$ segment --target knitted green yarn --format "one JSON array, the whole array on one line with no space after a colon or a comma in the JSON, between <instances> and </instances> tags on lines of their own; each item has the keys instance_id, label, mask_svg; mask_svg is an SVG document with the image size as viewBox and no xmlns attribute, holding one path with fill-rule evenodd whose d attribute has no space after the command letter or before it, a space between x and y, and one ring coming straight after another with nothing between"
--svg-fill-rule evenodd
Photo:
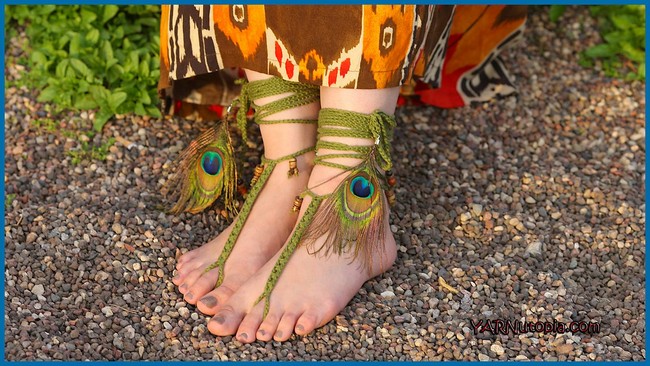
<instances>
[{"instance_id":1,"label":"knitted green yarn","mask_svg":"<svg viewBox=\"0 0 650 366\"><path fill-rule=\"evenodd\" d=\"M370 114L366 114L336 109L325 108L320 111L319 117L318 140L316 147L317 151L323 149L343 151L342 153L335 153L317 156L314 163L346 170L353 168L326 160L337 158L350 158L367 159L371 153L375 151L375 158L379 167L385 171L390 169L392 165L390 156L392 133L396 123L394 118L381 111L376 111ZM325 141L323 137L346 137L372 139L376 144L369 146L351 146L344 143Z\"/></svg>"},{"instance_id":2,"label":"knitted green yarn","mask_svg":"<svg viewBox=\"0 0 650 366\"><path fill-rule=\"evenodd\" d=\"M311 222L321 202L326 197L312 195L312 200L309 204L303 216L297 224L291 237L288 244L284 248L272 270L266 283L264 291L258 298L255 303L256 304L264 299L265 301L263 317L264 319L268 313L270 305L270 294L278 281L291 256L299 244L303 234Z\"/></svg>"},{"instance_id":3,"label":"knitted green yarn","mask_svg":"<svg viewBox=\"0 0 650 366\"><path fill-rule=\"evenodd\" d=\"M247 142L247 113L251 107L255 110L254 119L257 124L303 123L308 124L317 122L313 120L299 119L269 120L264 120L271 115L286 110L310 104L320 100L319 87L308 84L297 83L289 81L276 77L251 82L241 81L237 81L243 86L238 100L239 109L236 114L237 124L241 132L243 141ZM275 101L262 105L258 105L253 101L263 98L282 94L291 93L290 95Z\"/></svg>"}]
</instances>

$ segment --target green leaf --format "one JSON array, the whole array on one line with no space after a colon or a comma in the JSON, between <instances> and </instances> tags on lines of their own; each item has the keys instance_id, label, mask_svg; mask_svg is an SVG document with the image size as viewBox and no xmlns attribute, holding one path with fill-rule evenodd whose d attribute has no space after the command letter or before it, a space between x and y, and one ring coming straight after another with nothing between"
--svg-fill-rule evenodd
<instances>
[{"instance_id":1,"label":"green leaf","mask_svg":"<svg viewBox=\"0 0 650 366\"><path fill-rule=\"evenodd\" d=\"M41 52L37 50L33 50L30 59L32 63L38 66L46 66L47 62L48 61L46 56Z\"/></svg>"},{"instance_id":2,"label":"green leaf","mask_svg":"<svg viewBox=\"0 0 650 366\"><path fill-rule=\"evenodd\" d=\"M624 55L631 60L637 62L644 62L645 60L645 52L641 50L635 49L629 42L625 42L621 44L621 50L623 54Z\"/></svg>"},{"instance_id":3,"label":"green leaf","mask_svg":"<svg viewBox=\"0 0 650 366\"><path fill-rule=\"evenodd\" d=\"M142 60L140 64L139 73L142 76L140 77L145 77L149 76L150 71L149 66L149 62L148 64L147 60Z\"/></svg>"},{"instance_id":4,"label":"green leaf","mask_svg":"<svg viewBox=\"0 0 650 366\"><path fill-rule=\"evenodd\" d=\"M640 63L642 64L639 64L637 73L641 79L645 79L645 72L646 66L645 68L645 63Z\"/></svg>"},{"instance_id":5,"label":"green leaf","mask_svg":"<svg viewBox=\"0 0 650 366\"><path fill-rule=\"evenodd\" d=\"M611 14L610 19L616 28L623 30L626 30L630 28L635 22L634 18L628 15L622 14Z\"/></svg>"},{"instance_id":6,"label":"green leaf","mask_svg":"<svg viewBox=\"0 0 650 366\"><path fill-rule=\"evenodd\" d=\"M113 18L118 12L119 11L119 7L115 5L105 5L102 17L101 23L104 24L109 20Z\"/></svg>"},{"instance_id":7,"label":"green leaf","mask_svg":"<svg viewBox=\"0 0 650 366\"><path fill-rule=\"evenodd\" d=\"M86 94L77 99L74 105L74 108L81 110L85 110L94 109L98 107L98 105L92 97L91 95Z\"/></svg>"},{"instance_id":8,"label":"green leaf","mask_svg":"<svg viewBox=\"0 0 650 366\"><path fill-rule=\"evenodd\" d=\"M73 68L82 75L88 77L88 76L92 76L92 71L88 68L84 62L78 59L70 59L70 63Z\"/></svg>"},{"instance_id":9,"label":"green leaf","mask_svg":"<svg viewBox=\"0 0 650 366\"><path fill-rule=\"evenodd\" d=\"M85 37L86 41L92 45L94 45L98 43L100 37L100 33L98 29L91 29L86 35Z\"/></svg>"},{"instance_id":10,"label":"green leaf","mask_svg":"<svg viewBox=\"0 0 650 366\"><path fill-rule=\"evenodd\" d=\"M67 71L69 64L69 60L67 59L63 59L57 66L55 72L55 74L58 78L63 79L66 77Z\"/></svg>"},{"instance_id":11,"label":"green leaf","mask_svg":"<svg viewBox=\"0 0 650 366\"><path fill-rule=\"evenodd\" d=\"M93 22L97 19L97 14L94 12L88 9L84 8L85 9L81 9L80 14L81 22L87 24L89 24Z\"/></svg>"},{"instance_id":12,"label":"green leaf","mask_svg":"<svg viewBox=\"0 0 650 366\"><path fill-rule=\"evenodd\" d=\"M616 50L612 46L608 44L600 44L590 48L585 51L585 56L592 58L604 58L612 56L616 54Z\"/></svg>"},{"instance_id":13,"label":"green leaf","mask_svg":"<svg viewBox=\"0 0 650 366\"><path fill-rule=\"evenodd\" d=\"M147 90L140 90L140 100L144 105L148 105L151 104L151 99Z\"/></svg>"},{"instance_id":14,"label":"green leaf","mask_svg":"<svg viewBox=\"0 0 650 366\"><path fill-rule=\"evenodd\" d=\"M566 5L551 5L549 13L550 20L555 24L564 13L566 9Z\"/></svg>"},{"instance_id":15,"label":"green leaf","mask_svg":"<svg viewBox=\"0 0 650 366\"><path fill-rule=\"evenodd\" d=\"M101 131L108 120L113 117L114 113L111 112L105 109L100 109L95 115L95 120L93 124L93 127L95 131L99 133Z\"/></svg>"},{"instance_id":16,"label":"green leaf","mask_svg":"<svg viewBox=\"0 0 650 366\"><path fill-rule=\"evenodd\" d=\"M127 93L120 91L111 94L108 99L108 104L111 109L111 110L116 111L120 105L126 101L127 97Z\"/></svg>"},{"instance_id":17,"label":"green leaf","mask_svg":"<svg viewBox=\"0 0 650 366\"><path fill-rule=\"evenodd\" d=\"M134 112L139 115L142 116L146 116L147 114L147 113L142 103L136 103L135 105Z\"/></svg>"},{"instance_id":18,"label":"green leaf","mask_svg":"<svg viewBox=\"0 0 650 366\"><path fill-rule=\"evenodd\" d=\"M153 117L158 118L162 117L162 115L158 107L154 106L150 106L146 108L146 110L148 115Z\"/></svg>"},{"instance_id":19,"label":"green leaf","mask_svg":"<svg viewBox=\"0 0 650 366\"><path fill-rule=\"evenodd\" d=\"M104 41L102 45L102 49L103 55L106 60L114 60L113 48L112 47L111 43L108 41Z\"/></svg>"},{"instance_id":20,"label":"green leaf","mask_svg":"<svg viewBox=\"0 0 650 366\"><path fill-rule=\"evenodd\" d=\"M47 102L51 101L57 96L59 92L58 88L57 88L53 86L48 86L40 92L39 97L38 95L37 101L42 102Z\"/></svg>"}]
</instances>

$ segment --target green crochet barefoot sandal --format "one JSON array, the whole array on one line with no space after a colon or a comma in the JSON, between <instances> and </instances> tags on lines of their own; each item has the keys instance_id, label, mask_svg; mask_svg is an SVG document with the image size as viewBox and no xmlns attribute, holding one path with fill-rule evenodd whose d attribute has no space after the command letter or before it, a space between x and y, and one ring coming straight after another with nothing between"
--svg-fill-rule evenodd
<instances>
[{"instance_id":1,"label":"green crochet barefoot sandal","mask_svg":"<svg viewBox=\"0 0 650 366\"><path fill-rule=\"evenodd\" d=\"M266 117L281 111L309 104L319 100L319 87L287 81L273 76L273 78L248 83L241 80L242 88L240 96L229 106L225 120L206 130L181 153L175 163L175 173L168 181L162 192L169 200L177 202L168 211L174 214L183 212L198 213L211 205L218 197L223 196L225 209L229 212L236 213L237 209L234 196L236 191L244 187L239 181L229 129L229 122L236 120L242 135L243 144L247 143L247 114L252 106L255 111L254 119L261 124L298 123L316 123L316 121L298 119L266 121ZM291 92L291 95L263 106L256 105L253 101L262 98ZM289 163L295 168L295 158Z\"/></svg>"},{"instance_id":2,"label":"green crochet barefoot sandal","mask_svg":"<svg viewBox=\"0 0 650 366\"><path fill-rule=\"evenodd\" d=\"M264 317L268 314L270 295L295 249L302 243L312 253L320 253L326 256L333 254L349 254L351 262L360 257L360 263L369 273L373 267L373 253L383 254L387 206L395 201L392 189L396 181L389 173L392 166L390 155L390 143L395 122L394 118L380 111L368 115L335 109L321 109L319 117L317 152L322 149L333 150L338 152L315 157L315 164L328 166L344 170L341 174L349 172L349 176L339 184L332 194L318 195L309 188L301 195L299 199L309 196L311 200L288 243L282 252L270 275L263 292L255 303L265 300ZM349 137L375 140L375 144L370 146L352 146L337 142L325 141L324 137ZM351 167L331 161L337 158L352 158L363 159L359 165Z\"/></svg>"},{"instance_id":3,"label":"green crochet barefoot sandal","mask_svg":"<svg viewBox=\"0 0 650 366\"><path fill-rule=\"evenodd\" d=\"M319 100L319 87L310 85L286 81L276 77L243 84L239 101L241 105L237 113L237 124L242 133L242 138L246 142L247 119L246 114L251 105L255 111L254 120L259 124L283 124L287 123L316 124L317 120L295 119L273 120L265 120L269 116L282 111L310 104ZM218 277L215 287L221 286L224 276L224 265L230 255L257 198L277 164L284 161L289 163L288 177L298 176L299 172L297 166L297 158L305 153L316 150L313 146L277 159L270 159L263 157L260 165L255 168L254 174L251 184L251 188L241 209L231 232L217 261L205 269L205 273L218 267ZM293 93L288 96L261 106L254 104L254 100L286 93Z\"/></svg>"}]
</instances>

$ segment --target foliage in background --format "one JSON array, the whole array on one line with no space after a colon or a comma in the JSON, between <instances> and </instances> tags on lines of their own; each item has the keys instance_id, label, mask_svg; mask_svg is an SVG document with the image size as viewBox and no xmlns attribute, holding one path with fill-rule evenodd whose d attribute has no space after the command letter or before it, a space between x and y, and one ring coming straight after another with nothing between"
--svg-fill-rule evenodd
<instances>
[{"instance_id":1,"label":"foliage in background","mask_svg":"<svg viewBox=\"0 0 650 366\"><path fill-rule=\"evenodd\" d=\"M96 109L94 128L98 133L113 115L133 112L139 115L160 116L156 87L159 76L159 17L160 10L159 6L73 5L22 5L5 7L5 26L8 38L15 34L14 26L23 26L27 37L26 60L27 70L18 83L40 91L38 101L52 102L60 109L85 110Z\"/></svg>"},{"instance_id":2,"label":"foliage in background","mask_svg":"<svg viewBox=\"0 0 650 366\"><path fill-rule=\"evenodd\" d=\"M598 20L600 33L605 43L593 46L581 53L580 64L586 67L592 67L595 60L601 60L603 69L606 75L613 77L623 77L628 80L645 80L645 5L608 5L606 6L590 6L590 12ZM566 5L553 5L550 9L549 17L553 22L557 22L564 12Z\"/></svg>"}]
</instances>

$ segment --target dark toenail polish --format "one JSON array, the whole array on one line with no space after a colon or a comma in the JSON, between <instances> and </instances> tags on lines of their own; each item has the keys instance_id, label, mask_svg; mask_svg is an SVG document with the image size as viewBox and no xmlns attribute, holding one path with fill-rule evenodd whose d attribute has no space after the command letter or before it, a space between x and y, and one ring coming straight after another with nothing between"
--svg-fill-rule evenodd
<instances>
[{"instance_id":1,"label":"dark toenail polish","mask_svg":"<svg viewBox=\"0 0 650 366\"><path fill-rule=\"evenodd\" d=\"M259 331L258 329L258 333L262 336L263 336L267 333L265 331L260 329Z\"/></svg>"},{"instance_id":2,"label":"dark toenail polish","mask_svg":"<svg viewBox=\"0 0 650 366\"><path fill-rule=\"evenodd\" d=\"M241 333L240 336L241 339L246 340L247 340L247 334L245 333Z\"/></svg>"},{"instance_id":3,"label":"dark toenail polish","mask_svg":"<svg viewBox=\"0 0 650 366\"><path fill-rule=\"evenodd\" d=\"M277 331L275 335L277 338L282 338L283 334L282 331Z\"/></svg>"},{"instance_id":4,"label":"dark toenail polish","mask_svg":"<svg viewBox=\"0 0 650 366\"><path fill-rule=\"evenodd\" d=\"M215 321L219 324L223 324L225 321L225 319L221 316L215 316Z\"/></svg>"},{"instance_id":5,"label":"dark toenail polish","mask_svg":"<svg viewBox=\"0 0 650 366\"><path fill-rule=\"evenodd\" d=\"M186 297L188 300L192 300L193 299L193 295L192 293L188 293L187 295L186 293Z\"/></svg>"},{"instance_id":6,"label":"dark toenail polish","mask_svg":"<svg viewBox=\"0 0 650 366\"><path fill-rule=\"evenodd\" d=\"M205 296L199 301L202 303L206 306L210 308L211 308L217 305L218 301L217 300L214 296Z\"/></svg>"},{"instance_id":7,"label":"dark toenail polish","mask_svg":"<svg viewBox=\"0 0 650 366\"><path fill-rule=\"evenodd\" d=\"M304 331L304 327L301 325L297 325L296 330L301 332Z\"/></svg>"}]
</instances>

